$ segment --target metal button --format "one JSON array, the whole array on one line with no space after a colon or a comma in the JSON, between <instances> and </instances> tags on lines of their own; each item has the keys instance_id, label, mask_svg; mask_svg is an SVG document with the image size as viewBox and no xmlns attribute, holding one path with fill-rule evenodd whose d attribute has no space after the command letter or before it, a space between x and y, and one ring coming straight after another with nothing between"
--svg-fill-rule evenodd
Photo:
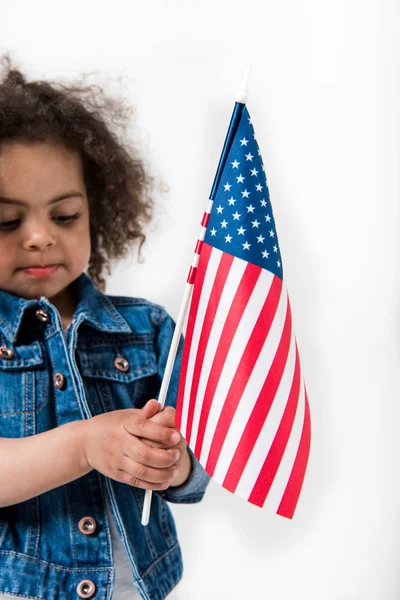
<instances>
[{"instance_id":1,"label":"metal button","mask_svg":"<svg viewBox=\"0 0 400 600\"><path fill-rule=\"evenodd\" d=\"M45 323L49 322L50 318L48 313L41 309L38 309L36 312L36 316L41 322Z\"/></svg>"},{"instance_id":2,"label":"metal button","mask_svg":"<svg viewBox=\"0 0 400 600\"><path fill-rule=\"evenodd\" d=\"M65 378L63 374L58 372L56 372L53 379L55 387L60 390L64 387L65 383Z\"/></svg>"},{"instance_id":3,"label":"metal button","mask_svg":"<svg viewBox=\"0 0 400 600\"><path fill-rule=\"evenodd\" d=\"M128 371L130 366L128 361L125 359L121 357L117 357L114 361L114 364L117 369L124 372Z\"/></svg>"},{"instance_id":4,"label":"metal button","mask_svg":"<svg viewBox=\"0 0 400 600\"><path fill-rule=\"evenodd\" d=\"M14 351L5 346L1 346L0 349L0 356L5 359L9 360L13 358L14 356Z\"/></svg>"},{"instance_id":5,"label":"metal button","mask_svg":"<svg viewBox=\"0 0 400 600\"><path fill-rule=\"evenodd\" d=\"M76 589L78 594L81 598L91 598L94 594L96 590L96 587L94 583L90 580L82 580L78 585Z\"/></svg>"},{"instance_id":6,"label":"metal button","mask_svg":"<svg viewBox=\"0 0 400 600\"><path fill-rule=\"evenodd\" d=\"M81 532L82 533L86 535L91 535L95 531L97 527L97 523L96 522L92 517L86 516L79 521L78 526L78 527Z\"/></svg>"}]
</instances>

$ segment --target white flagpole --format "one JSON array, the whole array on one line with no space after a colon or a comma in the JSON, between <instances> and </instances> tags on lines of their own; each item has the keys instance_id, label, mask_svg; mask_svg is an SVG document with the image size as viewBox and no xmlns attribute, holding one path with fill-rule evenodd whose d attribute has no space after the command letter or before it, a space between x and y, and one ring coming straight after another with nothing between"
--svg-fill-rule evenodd
<instances>
[{"instance_id":1,"label":"white flagpole","mask_svg":"<svg viewBox=\"0 0 400 600\"><path fill-rule=\"evenodd\" d=\"M201 245L204 239L207 227L209 217L214 201L210 199L206 212L204 214L201 225L201 229L188 277L173 336L159 395L158 401L163 408L165 401L176 355L186 315L190 304L190 300L193 288L196 270L199 260ZM235 101L240 103L245 104L247 100L247 81L251 67L247 67L243 81L235 96ZM145 496L141 522L143 526L147 525L149 521L152 495L152 490L145 490Z\"/></svg>"},{"instance_id":2,"label":"white flagpole","mask_svg":"<svg viewBox=\"0 0 400 600\"><path fill-rule=\"evenodd\" d=\"M185 319L188 309L193 288L194 281L194 277L199 260L201 243L203 242L205 235L209 216L212 207L213 201L209 200L207 210L203 217L200 233L196 247L188 277L173 336L159 395L158 401L163 408L165 401L176 355ZM144 503L142 514L142 525L147 525L149 521L152 494L152 490L146 490L145 494Z\"/></svg>"},{"instance_id":3,"label":"white flagpole","mask_svg":"<svg viewBox=\"0 0 400 600\"><path fill-rule=\"evenodd\" d=\"M245 74L243 80L240 87L239 88L236 93L235 100L235 101L240 103L242 104L246 104L247 100L247 83L250 71L250 66L247 66Z\"/></svg>"}]
</instances>

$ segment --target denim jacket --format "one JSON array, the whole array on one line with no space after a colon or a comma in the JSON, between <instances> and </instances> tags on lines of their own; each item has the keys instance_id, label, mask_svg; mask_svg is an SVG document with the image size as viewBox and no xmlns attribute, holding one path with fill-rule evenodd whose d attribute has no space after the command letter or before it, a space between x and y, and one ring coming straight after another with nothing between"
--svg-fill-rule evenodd
<instances>
[{"instance_id":1,"label":"denim jacket","mask_svg":"<svg viewBox=\"0 0 400 600\"><path fill-rule=\"evenodd\" d=\"M78 300L66 344L59 313L46 297L35 300L24 299L0 290L0 437L20 438L37 434L70 422L89 418L104 412L142 406L151 398L157 397L175 324L162 308L141 299L103 294L96 289L88 276L83 273L75 282ZM63 485L24 502L0 508L0 594L12 594L14 598L30 598L44 600L67 600L92 597L98 600L109 600L112 596L114 573L110 534L105 501L107 497L131 564L135 584L143 599L162 600L178 582L182 573L181 553L172 516L166 501L181 503L195 503L201 500L209 479L191 452L192 472L183 486L153 493L149 526L140 525L145 491L111 479L94 470L70 483ZM166 404L175 404L180 363L180 352L172 376Z\"/></svg>"}]
</instances>

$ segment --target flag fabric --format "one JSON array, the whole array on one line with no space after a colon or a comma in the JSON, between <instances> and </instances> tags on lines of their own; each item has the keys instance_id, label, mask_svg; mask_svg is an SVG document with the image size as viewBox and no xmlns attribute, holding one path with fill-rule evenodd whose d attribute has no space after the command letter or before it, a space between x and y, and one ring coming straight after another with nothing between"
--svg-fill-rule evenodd
<instances>
[{"instance_id":1,"label":"flag fabric","mask_svg":"<svg viewBox=\"0 0 400 600\"><path fill-rule=\"evenodd\" d=\"M293 329L290 305L283 279L282 261L264 166L246 104L236 103L211 194L209 208L202 221L204 232L196 247L197 259L190 271L189 282L194 284L187 323L177 403L176 424L197 458L211 477L231 492L258 506L265 506L279 515L292 519L302 486L309 454L311 429L309 406Z\"/></svg>"}]
</instances>

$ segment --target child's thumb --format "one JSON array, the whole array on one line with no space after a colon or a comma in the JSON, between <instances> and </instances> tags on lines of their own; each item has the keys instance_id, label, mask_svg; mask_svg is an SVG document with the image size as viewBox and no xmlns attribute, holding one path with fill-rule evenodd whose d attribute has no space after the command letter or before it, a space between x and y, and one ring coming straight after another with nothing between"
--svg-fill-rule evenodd
<instances>
[{"instance_id":1,"label":"child's thumb","mask_svg":"<svg viewBox=\"0 0 400 600\"><path fill-rule=\"evenodd\" d=\"M155 415L161 410L161 406L159 402L155 399L151 399L146 403L142 409L143 415L146 419L149 419Z\"/></svg>"}]
</instances>

